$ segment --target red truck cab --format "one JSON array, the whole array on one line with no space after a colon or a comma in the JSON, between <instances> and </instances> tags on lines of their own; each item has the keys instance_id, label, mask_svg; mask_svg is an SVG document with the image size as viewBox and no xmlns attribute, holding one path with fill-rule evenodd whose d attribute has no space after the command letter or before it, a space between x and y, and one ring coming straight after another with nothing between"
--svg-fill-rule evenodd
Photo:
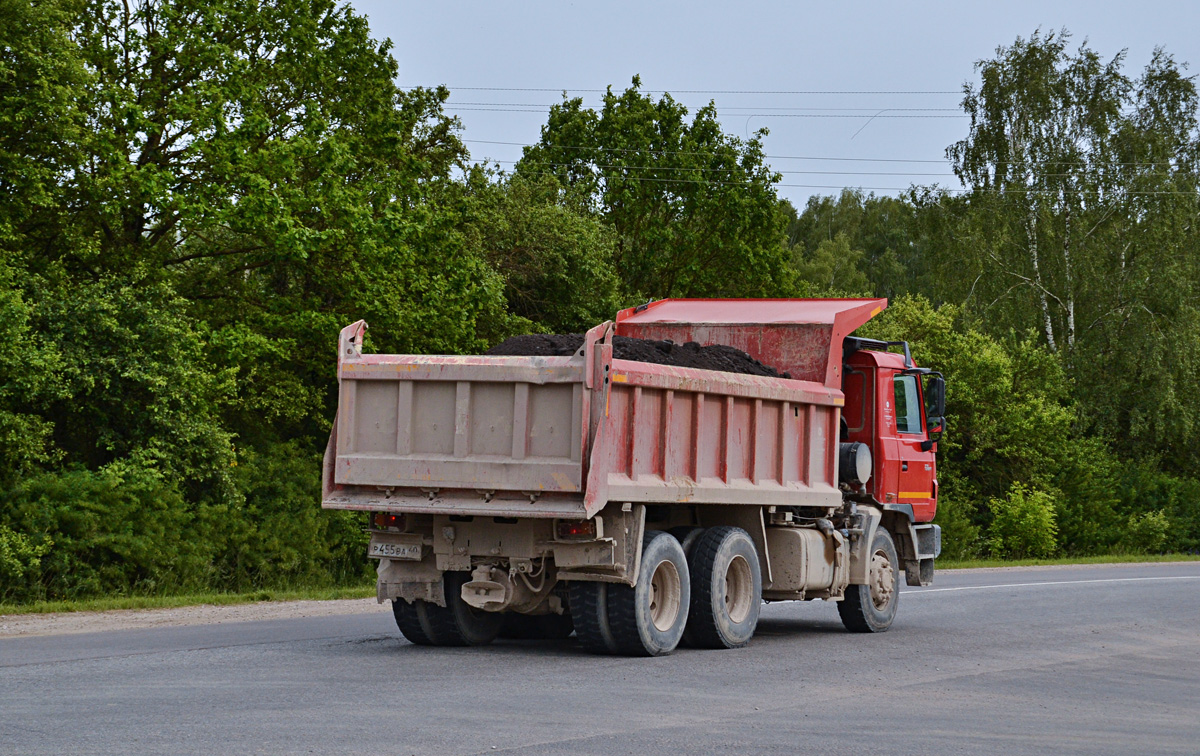
<instances>
[{"instance_id":1,"label":"red truck cab","mask_svg":"<svg viewBox=\"0 0 1200 756\"><path fill-rule=\"evenodd\" d=\"M899 354L885 350L893 344L851 337L846 339L843 379L845 402L842 427L843 441L865 443L872 451L872 475L866 486L867 494L888 508L911 509L913 522L930 522L936 514L937 497L936 452L942 424L944 383L939 373L916 367L907 354Z\"/></svg>"}]
</instances>

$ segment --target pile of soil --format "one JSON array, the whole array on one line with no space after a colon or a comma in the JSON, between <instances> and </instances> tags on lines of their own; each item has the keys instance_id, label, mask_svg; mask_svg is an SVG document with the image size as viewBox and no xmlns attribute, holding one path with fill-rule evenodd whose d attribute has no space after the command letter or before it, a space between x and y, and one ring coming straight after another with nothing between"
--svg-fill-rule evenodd
<instances>
[{"instance_id":1,"label":"pile of soil","mask_svg":"<svg viewBox=\"0 0 1200 756\"><path fill-rule=\"evenodd\" d=\"M772 377L791 378L790 374L779 371L758 361L743 351L724 345L701 346L696 342L677 344L669 340L662 341L615 336L613 340L613 358L675 366ZM581 334L535 334L512 337L489 349L486 354L504 356L571 356L581 353L585 336Z\"/></svg>"}]
</instances>

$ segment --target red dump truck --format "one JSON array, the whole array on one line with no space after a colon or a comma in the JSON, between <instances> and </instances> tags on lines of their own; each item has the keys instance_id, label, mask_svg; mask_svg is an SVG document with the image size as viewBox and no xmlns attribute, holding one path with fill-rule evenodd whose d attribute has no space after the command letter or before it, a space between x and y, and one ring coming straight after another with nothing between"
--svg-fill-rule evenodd
<instances>
[{"instance_id":1,"label":"red dump truck","mask_svg":"<svg viewBox=\"0 0 1200 756\"><path fill-rule=\"evenodd\" d=\"M339 407L323 470L323 507L368 512L369 557L378 560L377 600L391 602L400 633L419 645L479 645L498 636L565 637L573 631L589 652L660 656L683 644L711 648L739 647L751 641L763 601L826 599L836 603L846 629L862 632L885 631L896 615L901 569L908 585L928 585L940 550L935 453L944 414L943 376L913 363L906 343L858 339L850 334L888 305L885 299L667 300L631 308L586 333L581 349L568 356L429 356L363 354L364 321L343 328L339 342ZM791 377L767 377L614 359L613 340L619 336L734 347Z\"/></svg>"}]
</instances>

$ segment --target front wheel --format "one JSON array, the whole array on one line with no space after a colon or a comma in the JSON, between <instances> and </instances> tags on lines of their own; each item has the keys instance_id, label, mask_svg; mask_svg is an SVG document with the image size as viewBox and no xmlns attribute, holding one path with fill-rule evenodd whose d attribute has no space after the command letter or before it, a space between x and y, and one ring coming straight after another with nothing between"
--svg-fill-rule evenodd
<instances>
[{"instance_id":1,"label":"front wheel","mask_svg":"<svg viewBox=\"0 0 1200 756\"><path fill-rule=\"evenodd\" d=\"M844 626L852 632L884 632L890 627L897 613L899 594L899 562L896 549L892 538L886 529L881 526L876 529L872 542L867 585L851 585L847 587L844 599L838 603L838 611Z\"/></svg>"}]
</instances>

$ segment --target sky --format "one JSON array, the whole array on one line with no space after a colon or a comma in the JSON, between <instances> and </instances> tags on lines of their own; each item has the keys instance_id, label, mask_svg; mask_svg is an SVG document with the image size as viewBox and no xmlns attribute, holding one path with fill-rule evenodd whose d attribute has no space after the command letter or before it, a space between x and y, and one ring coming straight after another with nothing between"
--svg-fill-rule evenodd
<instances>
[{"instance_id":1,"label":"sky","mask_svg":"<svg viewBox=\"0 0 1200 756\"><path fill-rule=\"evenodd\" d=\"M914 184L959 187L945 159L945 147L965 136L969 123L959 108L964 83L974 80L974 63L1034 31L1070 30L1073 48L1086 40L1105 60L1127 49L1126 74L1136 76L1159 45L1179 61L1200 64L1200 2L1134 2L853 2L542 2L465 2L461 0L353 0L352 7L369 18L374 37L392 39L401 87L447 85L452 92L446 111L461 118L466 145L476 161L493 161L510 171L524 144L536 142L550 106L566 92L595 107L607 85L620 92L639 74L645 92L669 92L692 111L713 100L726 132L743 137L768 127L764 145L769 164L783 175L777 191L800 209L811 195L837 194L844 186L892 196Z\"/></svg>"}]
</instances>

